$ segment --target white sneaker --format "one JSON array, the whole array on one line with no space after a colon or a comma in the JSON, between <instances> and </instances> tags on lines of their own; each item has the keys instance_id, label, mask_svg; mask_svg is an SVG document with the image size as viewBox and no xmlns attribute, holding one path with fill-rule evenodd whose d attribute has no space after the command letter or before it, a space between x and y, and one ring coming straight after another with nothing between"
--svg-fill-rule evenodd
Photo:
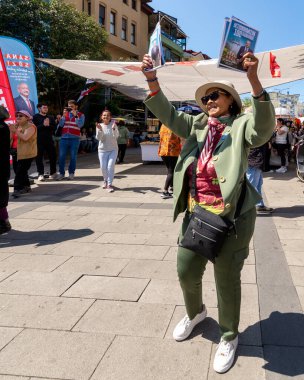
<instances>
[{"instance_id":1,"label":"white sneaker","mask_svg":"<svg viewBox=\"0 0 304 380\"><path fill-rule=\"evenodd\" d=\"M42 182L45 181L44 175L39 175L38 177L38 181Z\"/></svg>"},{"instance_id":2,"label":"white sneaker","mask_svg":"<svg viewBox=\"0 0 304 380\"><path fill-rule=\"evenodd\" d=\"M287 170L287 168L283 166L276 170L277 173L285 173Z\"/></svg>"},{"instance_id":3,"label":"white sneaker","mask_svg":"<svg viewBox=\"0 0 304 380\"><path fill-rule=\"evenodd\" d=\"M238 345L238 335L234 340L230 341L226 341L222 339L221 340L216 352L214 359L213 366L214 370L219 373L223 373L228 371L231 367L233 363L235 355L236 350Z\"/></svg>"},{"instance_id":4,"label":"white sneaker","mask_svg":"<svg viewBox=\"0 0 304 380\"><path fill-rule=\"evenodd\" d=\"M191 333L195 326L201 322L205 319L207 315L207 311L205 305L201 313L197 314L191 321L188 316L187 314L176 326L173 332L173 338L177 341L182 341L188 337Z\"/></svg>"},{"instance_id":5,"label":"white sneaker","mask_svg":"<svg viewBox=\"0 0 304 380\"><path fill-rule=\"evenodd\" d=\"M73 173L69 174L68 180L69 179L70 180L74 180L74 174Z\"/></svg>"},{"instance_id":6,"label":"white sneaker","mask_svg":"<svg viewBox=\"0 0 304 380\"><path fill-rule=\"evenodd\" d=\"M65 176L59 173L56 180L59 181L66 179L65 178Z\"/></svg>"},{"instance_id":7,"label":"white sneaker","mask_svg":"<svg viewBox=\"0 0 304 380\"><path fill-rule=\"evenodd\" d=\"M59 174L55 173L51 175L48 177L52 180L57 180L59 176Z\"/></svg>"}]
</instances>

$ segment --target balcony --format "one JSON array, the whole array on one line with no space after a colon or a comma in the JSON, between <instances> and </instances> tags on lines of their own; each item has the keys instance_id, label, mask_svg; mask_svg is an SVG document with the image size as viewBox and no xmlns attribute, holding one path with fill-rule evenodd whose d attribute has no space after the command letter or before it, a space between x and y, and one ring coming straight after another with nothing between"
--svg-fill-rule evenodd
<instances>
[{"instance_id":1,"label":"balcony","mask_svg":"<svg viewBox=\"0 0 304 380\"><path fill-rule=\"evenodd\" d=\"M172 42L180 47L182 51L186 48L186 39L178 39L170 35L163 31L161 31L162 36L163 36L172 41Z\"/></svg>"}]
</instances>

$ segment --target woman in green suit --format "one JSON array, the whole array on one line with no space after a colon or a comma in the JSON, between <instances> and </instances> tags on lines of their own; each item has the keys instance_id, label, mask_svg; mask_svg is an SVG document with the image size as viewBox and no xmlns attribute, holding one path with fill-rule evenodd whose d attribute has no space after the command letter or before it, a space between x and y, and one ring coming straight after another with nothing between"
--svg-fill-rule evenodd
<instances>
[{"instance_id":1,"label":"woman in green suit","mask_svg":"<svg viewBox=\"0 0 304 380\"><path fill-rule=\"evenodd\" d=\"M221 373L228 371L233 363L238 342L238 328L240 315L241 285L241 271L249 252L249 243L253 234L256 215L255 205L261 197L247 181L244 175L247 168L247 158L250 147L261 146L270 139L275 122L274 109L268 95L260 83L257 72L259 60L250 51L243 56L243 64L247 71L247 77L252 89L253 114L241 114L242 102L232 83L225 81L218 81L204 84L197 89L195 96L197 104L204 110L202 114L193 116L177 111L162 93L155 71L145 71L153 66L150 55L143 56L142 69L151 91L145 103L154 115L180 137L186 139L175 169L174 178L174 221L179 213L186 211L178 240L181 241L189 223L189 218L196 204L233 222L244 180L246 189L246 194L239 216L235 222L236 232L227 237L215 260L214 271L218 302L218 314L221 340L216 352L213 366L215 371ZM205 319L207 311L202 298L202 278L208 259L188 249L178 246L177 269L184 298L187 314L175 327L173 334L175 340L182 341L190 335L194 327ZM196 191L194 197L190 193L193 171L193 163L199 151L196 173Z\"/></svg>"}]
</instances>

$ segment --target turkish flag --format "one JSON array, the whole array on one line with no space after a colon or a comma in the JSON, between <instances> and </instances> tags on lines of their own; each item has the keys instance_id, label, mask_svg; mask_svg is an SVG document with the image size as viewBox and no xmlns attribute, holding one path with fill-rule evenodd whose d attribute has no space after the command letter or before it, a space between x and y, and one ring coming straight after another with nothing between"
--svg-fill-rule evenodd
<instances>
[{"instance_id":1,"label":"turkish flag","mask_svg":"<svg viewBox=\"0 0 304 380\"><path fill-rule=\"evenodd\" d=\"M6 121L9 123L15 123L15 107L11 89L10 84L5 66L5 65L1 49L0 50L0 105L4 106L8 111L10 115L10 116Z\"/></svg>"},{"instance_id":2,"label":"turkish flag","mask_svg":"<svg viewBox=\"0 0 304 380\"><path fill-rule=\"evenodd\" d=\"M273 78L277 78L281 77L281 72L280 67L276 61L276 56L274 56L270 51L270 71Z\"/></svg>"}]
</instances>

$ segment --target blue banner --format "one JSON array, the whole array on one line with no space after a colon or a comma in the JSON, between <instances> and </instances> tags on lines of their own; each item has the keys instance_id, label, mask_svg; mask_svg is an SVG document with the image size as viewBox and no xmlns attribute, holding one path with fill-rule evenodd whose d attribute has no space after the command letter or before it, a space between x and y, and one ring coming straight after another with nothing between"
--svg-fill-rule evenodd
<instances>
[{"instance_id":1,"label":"blue banner","mask_svg":"<svg viewBox=\"0 0 304 380\"><path fill-rule=\"evenodd\" d=\"M28 111L33 116L37 111L36 106L38 102L34 58L31 50L26 44L19 40L4 36L0 36L0 46L2 53L13 96L16 111L24 110Z\"/></svg>"}]
</instances>

